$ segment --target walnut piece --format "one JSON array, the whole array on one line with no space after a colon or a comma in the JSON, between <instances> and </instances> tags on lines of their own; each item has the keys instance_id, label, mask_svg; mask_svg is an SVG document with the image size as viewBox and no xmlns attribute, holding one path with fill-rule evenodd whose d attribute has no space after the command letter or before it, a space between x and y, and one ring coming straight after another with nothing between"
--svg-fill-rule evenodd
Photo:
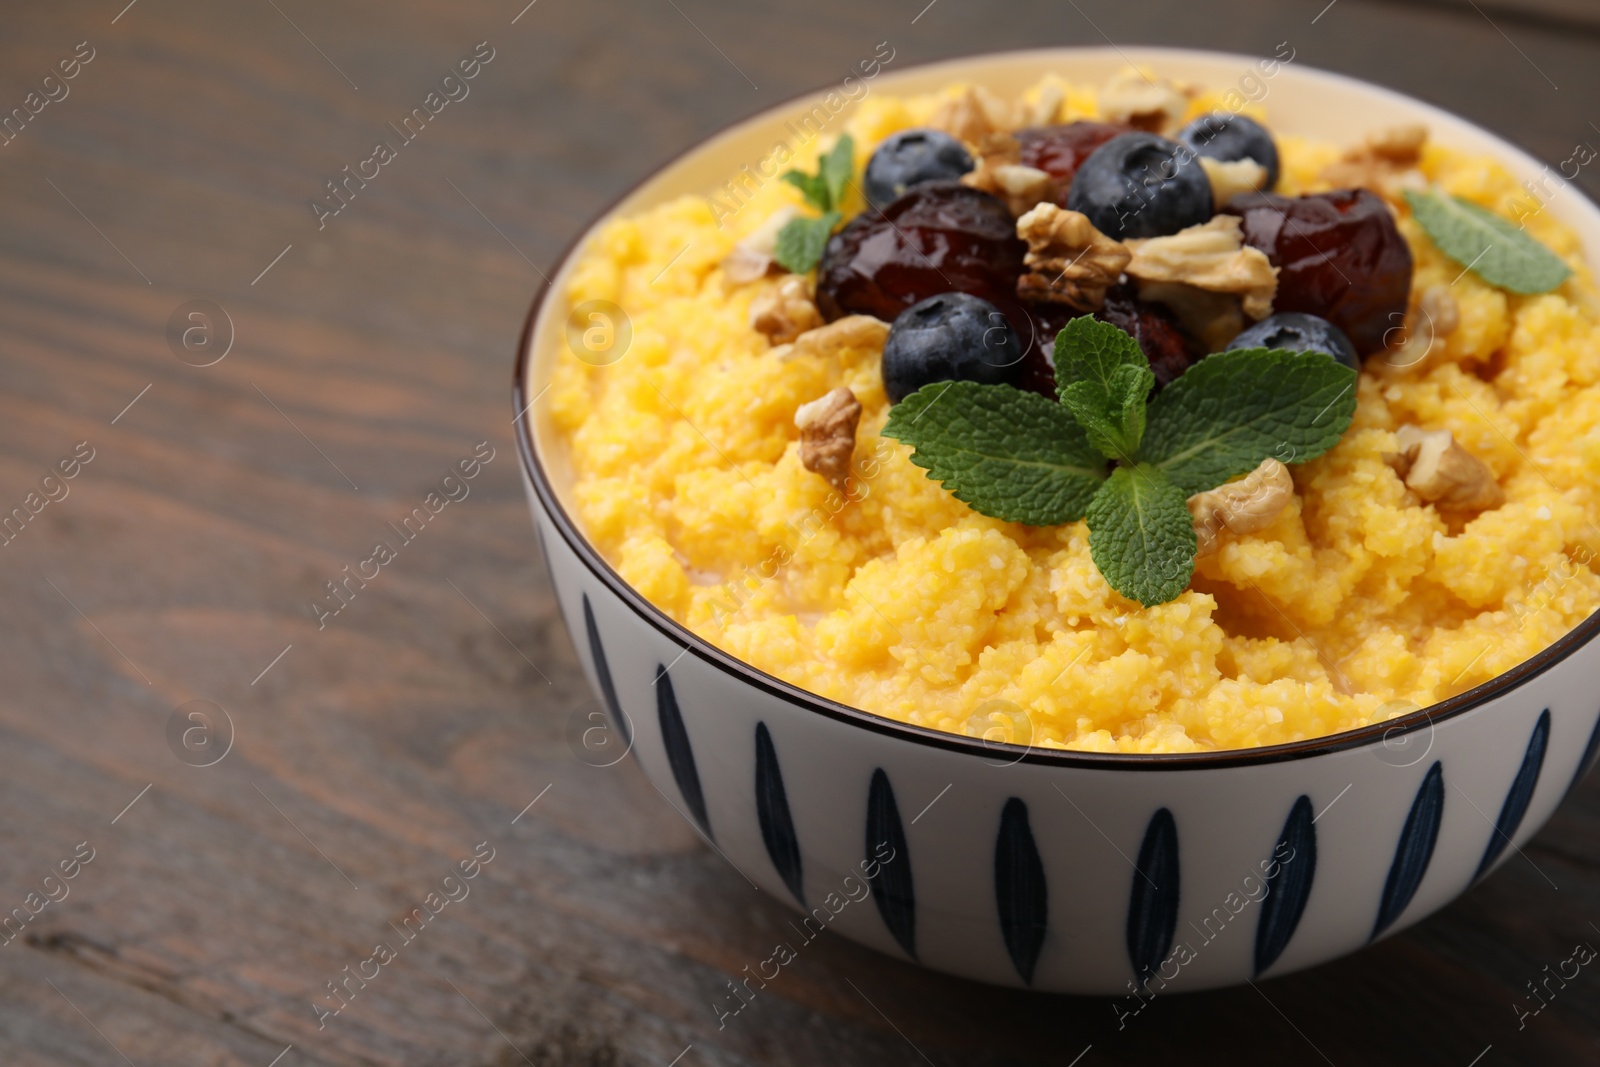
<instances>
[{"instance_id":1,"label":"walnut piece","mask_svg":"<svg viewBox=\"0 0 1600 1067\"><path fill-rule=\"evenodd\" d=\"M1366 153L1404 167L1414 166L1420 161L1422 152L1429 135L1428 127L1420 124L1408 124L1383 129L1368 135L1363 149Z\"/></svg>"},{"instance_id":2,"label":"walnut piece","mask_svg":"<svg viewBox=\"0 0 1600 1067\"><path fill-rule=\"evenodd\" d=\"M1242 243L1242 220L1236 216L1219 214L1206 223L1187 228L1170 236L1126 241L1133 254L1125 271L1132 277L1145 281L1180 282L1206 291L1240 295L1245 313L1258 320L1270 314L1277 287L1277 271L1262 251Z\"/></svg>"},{"instance_id":3,"label":"walnut piece","mask_svg":"<svg viewBox=\"0 0 1600 1067\"><path fill-rule=\"evenodd\" d=\"M802 333L790 343L776 346L770 351L781 360L800 358L829 358L851 349L880 352L886 342L890 328L888 324L872 316L852 315Z\"/></svg>"},{"instance_id":4,"label":"walnut piece","mask_svg":"<svg viewBox=\"0 0 1600 1067\"><path fill-rule=\"evenodd\" d=\"M972 148L976 160L974 169L959 179L965 184L992 194L1004 201L1013 216L1019 216L1040 202L1057 198L1059 183L1046 172L1020 164L1020 143L1010 133L996 132L987 135Z\"/></svg>"},{"instance_id":5,"label":"walnut piece","mask_svg":"<svg viewBox=\"0 0 1600 1067\"><path fill-rule=\"evenodd\" d=\"M775 253L778 233L791 220L801 214L795 205L783 205L747 236L736 244L721 263L726 281L736 284L747 284L766 276L776 266Z\"/></svg>"},{"instance_id":6,"label":"walnut piece","mask_svg":"<svg viewBox=\"0 0 1600 1067\"><path fill-rule=\"evenodd\" d=\"M1459 324L1459 308L1448 285L1436 284L1424 290L1404 322L1404 343L1385 354L1376 366L1386 370L1408 370L1418 367L1432 351L1439 340L1454 332Z\"/></svg>"},{"instance_id":7,"label":"walnut piece","mask_svg":"<svg viewBox=\"0 0 1600 1067\"><path fill-rule=\"evenodd\" d=\"M1187 505L1194 522L1197 539L1197 557L1207 556L1217 549L1221 532L1225 529L1235 534L1253 533L1271 524L1288 505L1295 495L1293 481L1287 467L1279 460L1268 457L1244 478L1189 497Z\"/></svg>"},{"instance_id":8,"label":"walnut piece","mask_svg":"<svg viewBox=\"0 0 1600 1067\"><path fill-rule=\"evenodd\" d=\"M1125 124L1154 133L1167 133L1176 130L1188 108L1188 94L1174 82L1163 78L1153 78L1130 66L1111 78L1100 90L1098 100L1102 121Z\"/></svg>"},{"instance_id":9,"label":"walnut piece","mask_svg":"<svg viewBox=\"0 0 1600 1067\"><path fill-rule=\"evenodd\" d=\"M857 427L863 408L849 388L840 387L796 409L794 420L800 431L800 460L806 469L821 475L840 492L844 492L849 475Z\"/></svg>"},{"instance_id":10,"label":"walnut piece","mask_svg":"<svg viewBox=\"0 0 1600 1067\"><path fill-rule=\"evenodd\" d=\"M1206 291L1181 282L1137 281L1137 290L1140 301L1161 304L1175 314L1184 329L1203 344L1206 352L1221 352L1247 325L1237 297L1230 294Z\"/></svg>"},{"instance_id":11,"label":"walnut piece","mask_svg":"<svg viewBox=\"0 0 1600 1067\"><path fill-rule=\"evenodd\" d=\"M1021 215L1042 202L1054 199L1058 184L1056 179L1043 170L1018 164L1003 164L989 170L985 176L990 187L985 189L1001 199L1013 215ZM974 185L979 188L986 188L975 181Z\"/></svg>"},{"instance_id":12,"label":"walnut piece","mask_svg":"<svg viewBox=\"0 0 1600 1067\"><path fill-rule=\"evenodd\" d=\"M1397 436L1400 453L1387 457L1407 487L1423 500L1434 503L1441 508L1459 511L1481 511L1497 508L1504 503L1504 494L1493 473L1483 462L1455 441L1449 430L1426 431L1408 423L1400 427Z\"/></svg>"},{"instance_id":13,"label":"walnut piece","mask_svg":"<svg viewBox=\"0 0 1600 1067\"><path fill-rule=\"evenodd\" d=\"M991 133L976 146L976 166L960 179L964 184L992 194L1004 201L1013 216L1021 215L1042 201L1054 200L1059 190L1058 182L1048 172L1019 164L1020 147L1016 139L1007 133Z\"/></svg>"},{"instance_id":14,"label":"walnut piece","mask_svg":"<svg viewBox=\"0 0 1600 1067\"><path fill-rule=\"evenodd\" d=\"M989 135L1018 128L1024 121L1023 111L1010 101L1001 98L981 86L969 86L958 96L940 104L929 119L928 126L941 130L970 145L980 145Z\"/></svg>"},{"instance_id":15,"label":"walnut piece","mask_svg":"<svg viewBox=\"0 0 1600 1067\"><path fill-rule=\"evenodd\" d=\"M1348 150L1341 159L1325 167L1321 179L1336 188L1367 188L1394 202L1402 201L1406 188L1426 188L1426 180L1417 168L1428 137L1427 126L1413 124L1388 128L1369 134L1361 146Z\"/></svg>"},{"instance_id":16,"label":"walnut piece","mask_svg":"<svg viewBox=\"0 0 1600 1067\"><path fill-rule=\"evenodd\" d=\"M782 279L774 289L755 298L750 306L750 324L776 345L792 342L803 333L820 327L823 323L820 313L812 301L808 280L804 276L788 275Z\"/></svg>"},{"instance_id":17,"label":"walnut piece","mask_svg":"<svg viewBox=\"0 0 1600 1067\"><path fill-rule=\"evenodd\" d=\"M1201 226L1192 226L1168 237L1152 237L1125 242L1133 253L1125 272L1139 282L1139 298L1167 304L1185 328L1204 342L1209 352L1218 352L1245 327L1245 315L1260 319L1272 314L1272 301L1278 290L1278 270L1260 249L1243 244L1243 230L1235 214L1219 214Z\"/></svg>"},{"instance_id":18,"label":"walnut piece","mask_svg":"<svg viewBox=\"0 0 1600 1067\"><path fill-rule=\"evenodd\" d=\"M1046 81L1039 86L1036 99L1031 102L1020 99L1016 102L1016 118L1018 127L1050 125L1056 122L1065 96L1062 85L1055 81Z\"/></svg>"},{"instance_id":19,"label":"walnut piece","mask_svg":"<svg viewBox=\"0 0 1600 1067\"><path fill-rule=\"evenodd\" d=\"M1029 270L1019 277L1016 288L1019 298L1063 303L1080 311L1094 311L1103 306L1107 288L1117 283L1132 254L1124 244L1099 232L1085 215L1046 202L1037 204L1017 220L1017 235L1030 245L1023 262Z\"/></svg>"},{"instance_id":20,"label":"walnut piece","mask_svg":"<svg viewBox=\"0 0 1600 1067\"><path fill-rule=\"evenodd\" d=\"M996 131L985 135L978 141L972 144L973 153L980 165L987 160L991 165L1014 164L1020 162L1021 146L1017 138L1009 132Z\"/></svg>"},{"instance_id":21,"label":"walnut piece","mask_svg":"<svg viewBox=\"0 0 1600 1067\"><path fill-rule=\"evenodd\" d=\"M1436 336L1446 336L1454 332L1459 325L1459 307L1452 294L1450 286L1442 284L1435 284L1424 291L1419 302L1420 309L1430 324L1432 330Z\"/></svg>"},{"instance_id":22,"label":"walnut piece","mask_svg":"<svg viewBox=\"0 0 1600 1067\"><path fill-rule=\"evenodd\" d=\"M1198 160L1209 180L1213 191L1214 206L1219 209L1225 205L1236 195L1257 191L1265 187L1268 173L1265 167L1253 160L1222 161L1200 156Z\"/></svg>"}]
</instances>

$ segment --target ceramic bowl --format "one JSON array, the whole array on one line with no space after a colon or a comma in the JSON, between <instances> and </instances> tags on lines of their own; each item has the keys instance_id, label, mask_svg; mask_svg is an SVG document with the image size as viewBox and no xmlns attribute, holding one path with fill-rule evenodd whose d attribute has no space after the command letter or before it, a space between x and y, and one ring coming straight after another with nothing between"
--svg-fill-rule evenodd
<instances>
[{"instance_id":1,"label":"ceramic bowl","mask_svg":"<svg viewBox=\"0 0 1600 1067\"><path fill-rule=\"evenodd\" d=\"M791 951L825 928L907 961L985 982L1085 994L1126 994L1144 977L1150 991L1210 988L1293 971L1348 953L1421 920L1481 879L1541 826L1593 761L1600 738L1599 614L1520 667L1457 697L1389 723L1301 743L1216 753L1145 756L1029 750L930 731L844 707L765 674L692 635L628 586L585 539L566 502L562 451L539 399L565 335L563 290L574 260L570 255L528 320L515 381L519 445L531 509L561 608L588 674L616 729L662 795L742 874L805 915L792 925ZM1049 71L1096 85L1133 60L1179 80L1220 88L1263 84L1274 130L1351 143L1376 126L1423 121L1439 142L1500 159L1522 179L1538 176L1542 164L1504 141L1440 109L1369 84L1288 63L1264 79L1255 57L1176 50L1059 49L988 55L880 74L870 91L908 94L963 79L1015 94ZM611 212L632 213L682 193L703 194L767 152L792 121L822 99L823 91L755 116L692 149L636 187ZM1567 187L1548 204L1593 252L1600 249L1600 211Z\"/></svg>"}]
</instances>

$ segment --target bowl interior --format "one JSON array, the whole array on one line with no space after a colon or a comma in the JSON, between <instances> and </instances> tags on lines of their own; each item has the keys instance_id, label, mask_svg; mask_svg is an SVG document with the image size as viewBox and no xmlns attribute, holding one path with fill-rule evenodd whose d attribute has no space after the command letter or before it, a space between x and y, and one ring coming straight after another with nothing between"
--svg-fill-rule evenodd
<instances>
[{"instance_id":1,"label":"bowl interior","mask_svg":"<svg viewBox=\"0 0 1600 1067\"><path fill-rule=\"evenodd\" d=\"M1352 144L1374 129L1408 122L1428 125L1433 141L1467 152L1496 157L1522 183L1545 178L1544 208L1578 234L1592 270L1600 263L1600 210L1541 162L1503 139L1440 108L1376 85L1309 67L1298 61L1280 62L1271 78L1262 72L1263 57L1163 48L1060 48L988 54L893 71L891 66L869 83L869 92L911 95L936 90L953 81L966 81L1014 96L1051 72L1077 84L1098 85L1133 62L1171 78L1222 92L1235 88L1265 108L1274 133ZM565 293L577 259L599 226L612 217L636 213L683 195L705 195L737 173L741 166L765 159L787 128L835 86L829 85L753 116L695 146L641 182L583 232L552 277L524 335L517 409L528 408L521 430L528 435L536 480L540 470L569 526L580 531L570 499L572 476L564 444L553 428L547 407L538 403L565 341ZM1597 614L1547 650L1505 675L1433 707L1384 725L1398 732L1471 706L1511 678L1523 676L1589 638ZM702 647L707 647L651 606L654 622ZM830 128L840 129L854 104L847 104ZM585 551L602 571L608 570L591 546Z\"/></svg>"}]
</instances>

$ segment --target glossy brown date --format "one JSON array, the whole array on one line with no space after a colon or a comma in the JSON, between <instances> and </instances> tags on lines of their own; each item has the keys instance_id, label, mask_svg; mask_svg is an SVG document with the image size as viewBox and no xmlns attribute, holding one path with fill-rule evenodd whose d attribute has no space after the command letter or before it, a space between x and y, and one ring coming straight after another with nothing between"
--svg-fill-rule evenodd
<instances>
[{"instance_id":1,"label":"glossy brown date","mask_svg":"<svg viewBox=\"0 0 1600 1067\"><path fill-rule=\"evenodd\" d=\"M1119 134L1132 132L1132 127L1117 124L1087 121L1021 129L1014 133L1020 147L1020 164L1044 171L1057 180L1057 205L1065 207L1068 190L1079 166L1098 148Z\"/></svg>"},{"instance_id":2,"label":"glossy brown date","mask_svg":"<svg viewBox=\"0 0 1600 1067\"><path fill-rule=\"evenodd\" d=\"M868 314L891 323L903 309L929 296L955 291L980 297L1009 312L1016 304L1015 289L1027 244L1016 236L1014 220L1003 203L992 195L956 182L934 182L914 187L881 212L867 208L829 239L817 272L816 305L829 322L848 314Z\"/></svg>"},{"instance_id":3,"label":"glossy brown date","mask_svg":"<svg viewBox=\"0 0 1600 1067\"><path fill-rule=\"evenodd\" d=\"M1236 196L1222 211L1242 218L1245 243L1262 250L1280 271L1274 306L1276 312L1301 312L1324 317L1345 332L1363 357L1385 348L1384 334L1404 317L1412 284L1413 262L1410 249L1381 197L1365 189L1354 189L1290 198L1266 192Z\"/></svg>"},{"instance_id":4,"label":"glossy brown date","mask_svg":"<svg viewBox=\"0 0 1600 1067\"><path fill-rule=\"evenodd\" d=\"M1025 353L1018 385L1053 398L1055 390L1051 351L1057 331L1080 312L1058 305L1019 302L1014 291L1027 245L1015 237L1015 223L1003 203L991 195L952 181L917 185L880 212L868 208L830 238L817 273L816 304L829 322L850 314L868 314L890 323L906 308L930 296L955 290L991 301L1008 319ZM1119 327L1140 341L1161 386L1175 378L1202 353L1164 306L1139 301L1130 286L1122 285L1109 290L1105 307L1096 317Z\"/></svg>"}]
</instances>

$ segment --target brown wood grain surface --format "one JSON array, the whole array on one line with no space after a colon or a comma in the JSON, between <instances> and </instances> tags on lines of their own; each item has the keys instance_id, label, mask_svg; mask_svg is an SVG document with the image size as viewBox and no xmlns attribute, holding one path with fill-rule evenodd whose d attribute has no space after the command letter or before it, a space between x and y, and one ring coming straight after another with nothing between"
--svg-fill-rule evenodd
<instances>
[{"instance_id":1,"label":"brown wood grain surface","mask_svg":"<svg viewBox=\"0 0 1600 1067\"><path fill-rule=\"evenodd\" d=\"M597 769L575 758L569 731L589 699L536 552L512 448L509 370L525 310L560 251L610 199L670 156L736 118L833 80L886 39L899 66L968 52L1048 44L1187 44L1263 54L1289 39L1303 62L1372 78L1455 109L1558 163L1578 140L1600 140L1600 36L1578 2L1481 5L1297 2L772 2L520 0L316 4L305 0L68 0L0 9L0 111L57 94L0 144L0 512L54 495L0 550L0 912L39 911L0 951L0 1063L8 1065L716 1065L1125 1063L1590 1064L1600 1052L1600 976L1585 972L1520 1031L1512 1004L1600 923L1600 781L1582 787L1525 852L1441 915L1352 959L1253 988L1162 999L1120 1031L1109 1002L994 990L932 974L825 937L722 1031L709 1007L731 975L765 956L787 914L710 853L629 762ZM495 51L476 79L321 228L309 205L483 41ZM199 299L222 307L234 341L219 363L174 355L168 319ZM176 710L199 699L227 710L213 766L189 766L168 737ZM481 441L495 457L411 542L389 533ZM484 841L494 859L409 942L394 926ZM308 608L384 539L397 555L320 629ZM401 946L337 1016L312 1007L382 942ZM94 456L69 482L40 481L85 441ZM43 82L86 41L73 79ZM93 858L59 881L76 848Z\"/></svg>"}]
</instances>

